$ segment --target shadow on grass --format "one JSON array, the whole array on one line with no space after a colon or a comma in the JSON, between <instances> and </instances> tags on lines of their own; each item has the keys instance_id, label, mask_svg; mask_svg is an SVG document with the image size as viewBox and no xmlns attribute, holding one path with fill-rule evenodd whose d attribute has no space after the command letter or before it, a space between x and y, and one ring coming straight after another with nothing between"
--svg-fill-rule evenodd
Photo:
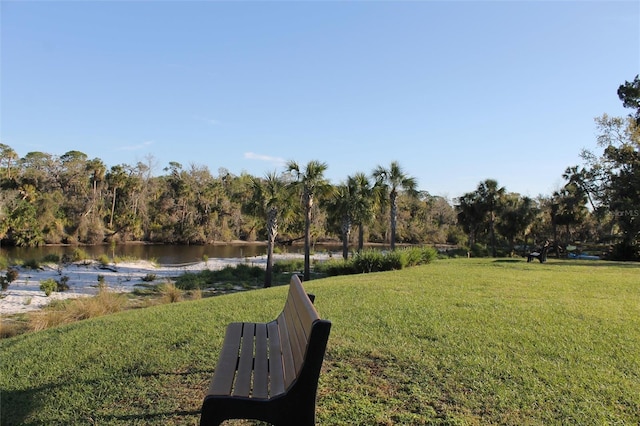
<instances>
[{"instance_id":1,"label":"shadow on grass","mask_svg":"<svg viewBox=\"0 0 640 426\"><path fill-rule=\"evenodd\" d=\"M552 259L552 262L547 261L544 265L561 266L569 265L574 266L602 267L612 268L613 267L619 268L640 269L640 262L634 262L630 261L628 262L618 261L596 260L563 259Z\"/></svg>"},{"instance_id":2,"label":"shadow on grass","mask_svg":"<svg viewBox=\"0 0 640 426\"><path fill-rule=\"evenodd\" d=\"M0 397L0 425L6 426L13 425L30 426L56 424L65 424L65 422L55 422L29 419L34 414L46 407L47 396L55 393L66 384L61 382L56 382L42 386L19 390L2 390ZM174 411L169 410L154 412L143 412L128 414L97 414L93 420L99 422L120 423L125 425L134 424L185 424L184 417L195 416L199 419L200 409L178 409ZM199 370L191 370L184 372L139 372L134 368L116 377L110 380L120 380L126 384L128 378L138 377L157 378L164 376L196 376L201 375L209 377L213 375L213 369ZM89 379L78 383L91 386L100 381ZM193 404L200 406L201 400L197 399ZM203 387L201 396L204 397L206 389ZM170 418L173 422L168 423ZM76 419L79 423L81 419ZM83 423L88 420L84 419Z\"/></svg>"},{"instance_id":3,"label":"shadow on grass","mask_svg":"<svg viewBox=\"0 0 640 426\"><path fill-rule=\"evenodd\" d=\"M30 414L37 411L41 406L42 399L40 395L53 391L57 385L49 385L41 387L18 391L12 391L2 390L0 400L0 404L2 408L0 412L0 424L5 425L34 425L38 423L28 423L25 421Z\"/></svg>"}]
</instances>

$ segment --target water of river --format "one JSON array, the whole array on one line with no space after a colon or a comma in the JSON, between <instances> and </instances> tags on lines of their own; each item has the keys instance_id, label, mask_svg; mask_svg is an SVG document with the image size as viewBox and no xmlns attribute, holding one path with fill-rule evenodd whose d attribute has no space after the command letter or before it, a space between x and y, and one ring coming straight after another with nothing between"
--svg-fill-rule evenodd
<instances>
[{"instance_id":1,"label":"water of river","mask_svg":"<svg viewBox=\"0 0 640 426\"><path fill-rule=\"evenodd\" d=\"M159 245L137 244L84 246L80 247L92 258L97 258L104 253L111 258L116 257L128 257L146 260L152 260L162 265L179 264L201 261L206 256L210 258L238 258L258 256L266 254L267 245L258 243L256 244L222 244L197 246L191 245ZM47 246L38 248L0 247L0 255L13 259L41 259L49 254L71 255L76 247L70 246ZM318 244L314 247L314 251L340 251L342 246L333 244L332 245ZM282 250L291 253L303 253L304 249L302 245L285 246Z\"/></svg>"}]
</instances>

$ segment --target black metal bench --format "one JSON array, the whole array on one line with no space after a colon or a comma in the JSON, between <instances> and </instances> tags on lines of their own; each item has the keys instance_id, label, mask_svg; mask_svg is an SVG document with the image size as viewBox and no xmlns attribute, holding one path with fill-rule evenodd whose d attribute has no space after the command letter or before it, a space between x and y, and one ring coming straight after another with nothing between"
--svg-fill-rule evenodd
<instances>
[{"instance_id":1,"label":"black metal bench","mask_svg":"<svg viewBox=\"0 0 640 426\"><path fill-rule=\"evenodd\" d=\"M545 242L544 246L539 250L541 251L536 251L532 252L527 255L527 262L531 262L535 259L539 259L540 263L544 263L546 262L548 253L550 246L549 242Z\"/></svg>"},{"instance_id":2,"label":"black metal bench","mask_svg":"<svg viewBox=\"0 0 640 426\"><path fill-rule=\"evenodd\" d=\"M228 325L223 345L208 392L203 401L200 426L218 425L229 419L252 419L265 421L275 425L314 425L317 386L331 325L330 321L321 319L313 305L313 296L307 295L298 276L294 275L291 280L287 299L284 307L277 319L267 323L232 323Z\"/></svg>"}]
</instances>

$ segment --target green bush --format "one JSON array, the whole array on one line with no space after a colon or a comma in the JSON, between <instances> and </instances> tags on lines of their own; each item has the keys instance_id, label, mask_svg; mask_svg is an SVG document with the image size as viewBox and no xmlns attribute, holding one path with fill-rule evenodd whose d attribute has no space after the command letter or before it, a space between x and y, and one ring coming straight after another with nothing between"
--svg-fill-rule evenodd
<instances>
[{"instance_id":1,"label":"green bush","mask_svg":"<svg viewBox=\"0 0 640 426\"><path fill-rule=\"evenodd\" d=\"M204 270L198 273L187 272L176 278L175 282L175 286L180 289L185 290L195 290L197 289L206 288L209 284L213 282L212 275L212 271L208 270Z\"/></svg>"},{"instance_id":2,"label":"green bush","mask_svg":"<svg viewBox=\"0 0 640 426\"><path fill-rule=\"evenodd\" d=\"M43 257L42 260L43 263L59 263L60 261L60 257L59 255L54 253L50 253Z\"/></svg>"},{"instance_id":3,"label":"green bush","mask_svg":"<svg viewBox=\"0 0 640 426\"><path fill-rule=\"evenodd\" d=\"M368 249L360 252L355 255L352 259L356 273L364 273L377 272L383 270L382 268L384 257L383 253L381 251L373 249Z\"/></svg>"},{"instance_id":4,"label":"green bush","mask_svg":"<svg viewBox=\"0 0 640 426\"><path fill-rule=\"evenodd\" d=\"M103 266L107 266L110 264L110 260L108 256L106 254L102 254L98 257L97 261Z\"/></svg>"},{"instance_id":5,"label":"green bush","mask_svg":"<svg viewBox=\"0 0 640 426\"><path fill-rule=\"evenodd\" d=\"M249 264L238 264L235 268L231 268L234 278L242 280L248 279L263 278L264 276L264 271L261 267L248 265Z\"/></svg>"},{"instance_id":6,"label":"green bush","mask_svg":"<svg viewBox=\"0 0 640 426\"><path fill-rule=\"evenodd\" d=\"M22 266L27 269L37 270L38 269L41 267L40 263L35 259L27 259L29 260L25 260Z\"/></svg>"},{"instance_id":7,"label":"green bush","mask_svg":"<svg viewBox=\"0 0 640 426\"><path fill-rule=\"evenodd\" d=\"M211 286L216 283L229 282L249 282L253 284L258 280L264 279L265 272L261 267L244 264L240 264L235 267L229 266L217 271L204 270L197 273L187 272L177 277L175 281L175 286L180 289L187 290L203 289Z\"/></svg>"},{"instance_id":8,"label":"green bush","mask_svg":"<svg viewBox=\"0 0 640 426\"><path fill-rule=\"evenodd\" d=\"M351 260L346 260L342 258L338 259L331 259L327 261L318 263L314 267L314 271L325 274L329 276L348 275L357 273L354 267L354 262Z\"/></svg>"},{"instance_id":9,"label":"green bush","mask_svg":"<svg viewBox=\"0 0 640 426\"><path fill-rule=\"evenodd\" d=\"M405 250L394 250L396 251L391 251L384 254L380 266L380 271L384 271L397 270L403 269L407 264L408 255Z\"/></svg>"},{"instance_id":10,"label":"green bush","mask_svg":"<svg viewBox=\"0 0 640 426\"><path fill-rule=\"evenodd\" d=\"M437 252L434 248L428 247L413 247L387 252L383 252L378 250L372 249L365 250L355 254L353 258L347 260L341 259L334 259L324 262L316 264L314 268L316 272L322 273L331 276L364 273L394 270L398 270L407 267L429 263L437 258Z\"/></svg>"},{"instance_id":11,"label":"green bush","mask_svg":"<svg viewBox=\"0 0 640 426\"><path fill-rule=\"evenodd\" d=\"M304 268L304 259L290 259L286 260L276 261L273 266L273 272L276 273L293 272L302 271Z\"/></svg>"},{"instance_id":12,"label":"green bush","mask_svg":"<svg viewBox=\"0 0 640 426\"><path fill-rule=\"evenodd\" d=\"M58 284L54 279L48 278L50 279L41 280L40 283L40 290L44 291L44 292L47 297L51 295L51 293L57 291L58 285Z\"/></svg>"},{"instance_id":13,"label":"green bush","mask_svg":"<svg viewBox=\"0 0 640 426\"><path fill-rule=\"evenodd\" d=\"M75 248L72 253L71 257L72 261L76 262L80 261L84 261L90 258L86 251L80 248Z\"/></svg>"}]
</instances>

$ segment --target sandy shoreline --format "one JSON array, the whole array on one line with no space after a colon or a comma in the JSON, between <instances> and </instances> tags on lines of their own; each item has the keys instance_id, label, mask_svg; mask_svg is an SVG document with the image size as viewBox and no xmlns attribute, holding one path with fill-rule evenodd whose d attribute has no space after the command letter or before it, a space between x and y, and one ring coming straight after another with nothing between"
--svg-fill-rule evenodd
<instances>
[{"instance_id":1,"label":"sandy shoreline","mask_svg":"<svg viewBox=\"0 0 640 426\"><path fill-rule=\"evenodd\" d=\"M55 300L83 297L95 295L98 291L98 276L103 276L105 285L112 291L121 292L129 292L134 290L135 286L144 283L143 279L148 273L156 276L155 283L162 283L166 278L178 276L186 272L196 272L204 270L220 270L227 266L233 266L243 263L254 266L266 267L266 255L254 257L240 258L216 258L205 261L187 264L157 266L147 261L124 262L105 266L97 262L80 262L66 265L59 269L58 265L52 264L46 264L37 270L18 268L19 277L9 285L8 289L0 293L0 315L4 316L38 310ZM40 281L48 279L60 280L63 275L68 277L69 290L62 292L54 292L48 298L40 288ZM288 254L284 255L275 255L275 260L290 258L302 258L303 254ZM324 257L329 255L314 255L314 258Z\"/></svg>"}]
</instances>

